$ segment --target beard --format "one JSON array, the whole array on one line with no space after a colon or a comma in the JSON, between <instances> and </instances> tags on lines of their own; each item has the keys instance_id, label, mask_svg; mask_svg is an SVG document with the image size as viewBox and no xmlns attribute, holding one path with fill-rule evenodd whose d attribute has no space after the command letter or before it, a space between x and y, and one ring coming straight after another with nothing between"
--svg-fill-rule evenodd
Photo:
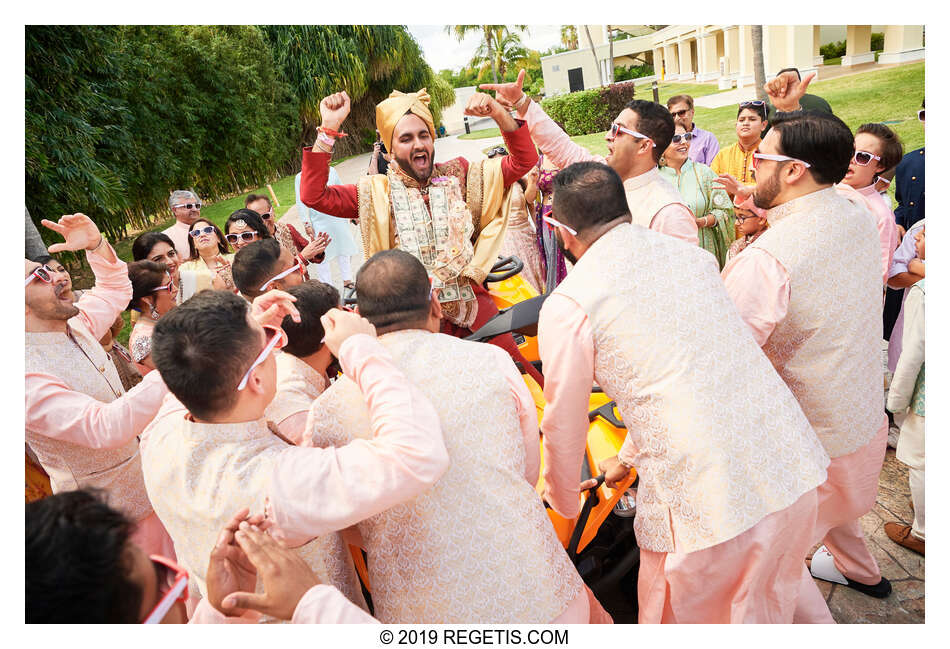
<instances>
[{"instance_id":1,"label":"beard","mask_svg":"<svg viewBox=\"0 0 950 649\"><path fill-rule=\"evenodd\" d=\"M777 175L772 175L765 183L761 183L756 186L753 192L753 201L756 207L763 209L771 209L774 205L774 200L780 192L781 188Z\"/></svg>"},{"instance_id":2,"label":"beard","mask_svg":"<svg viewBox=\"0 0 950 649\"><path fill-rule=\"evenodd\" d=\"M555 235L557 246L566 259L570 261L572 265L577 265L577 259L565 246L562 238L559 232L555 231Z\"/></svg>"},{"instance_id":3,"label":"beard","mask_svg":"<svg viewBox=\"0 0 950 649\"><path fill-rule=\"evenodd\" d=\"M65 321L79 314L80 310L73 304L71 299L68 303L59 299L65 295L73 296L70 288L66 287L55 291L53 296L41 302L27 303L33 313L41 319L55 321Z\"/></svg>"},{"instance_id":4,"label":"beard","mask_svg":"<svg viewBox=\"0 0 950 649\"><path fill-rule=\"evenodd\" d=\"M434 166L434 151L426 151L428 158L428 164L426 169L419 173L412 164L411 159L402 158L395 154L392 154L393 159L400 169L416 181L422 185L428 181L432 174ZM417 150L413 155L418 152Z\"/></svg>"}]
</instances>

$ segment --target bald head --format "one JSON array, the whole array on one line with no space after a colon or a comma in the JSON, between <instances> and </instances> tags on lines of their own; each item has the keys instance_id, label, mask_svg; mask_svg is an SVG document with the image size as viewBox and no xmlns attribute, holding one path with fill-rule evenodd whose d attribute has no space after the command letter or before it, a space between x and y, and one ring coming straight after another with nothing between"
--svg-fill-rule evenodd
<instances>
[{"instance_id":1,"label":"bald head","mask_svg":"<svg viewBox=\"0 0 950 649\"><path fill-rule=\"evenodd\" d=\"M361 267L356 276L357 303L360 315L367 318L378 330L386 329L391 330L423 327L430 313L429 280L426 270L420 261L405 251L394 249L375 254Z\"/></svg>"}]
</instances>

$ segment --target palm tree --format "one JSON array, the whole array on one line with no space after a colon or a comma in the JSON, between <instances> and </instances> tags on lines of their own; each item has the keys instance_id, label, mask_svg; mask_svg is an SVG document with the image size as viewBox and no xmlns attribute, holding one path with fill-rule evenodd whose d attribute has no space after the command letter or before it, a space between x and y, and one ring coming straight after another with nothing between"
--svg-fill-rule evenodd
<instances>
[{"instance_id":1,"label":"palm tree","mask_svg":"<svg viewBox=\"0 0 950 649\"><path fill-rule=\"evenodd\" d=\"M751 25L751 33L752 47L754 78L756 89L756 96L758 100L766 101L767 97L764 89L765 81L765 75L763 53L763 38L761 25Z\"/></svg>"},{"instance_id":2,"label":"palm tree","mask_svg":"<svg viewBox=\"0 0 950 649\"><path fill-rule=\"evenodd\" d=\"M511 35L511 29L521 32L527 32L527 25L445 25L445 33L454 35L460 43L469 33L481 32L483 41L476 52L482 51L482 60L492 61L493 82L498 84L498 58L495 50L503 49L501 43L507 35Z\"/></svg>"},{"instance_id":3,"label":"palm tree","mask_svg":"<svg viewBox=\"0 0 950 649\"><path fill-rule=\"evenodd\" d=\"M529 55L529 51L523 44L517 34L511 33L501 28L496 28L493 35L493 50L489 52L484 41L474 53L470 66L477 67L483 64L492 65L493 72L497 72L498 77L504 78L509 64L525 60Z\"/></svg>"},{"instance_id":4,"label":"palm tree","mask_svg":"<svg viewBox=\"0 0 950 649\"><path fill-rule=\"evenodd\" d=\"M584 30L593 59L594 57L595 68L597 71L600 87L604 85L603 75L601 71L601 67L598 60L588 26L584 25Z\"/></svg>"},{"instance_id":5,"label":"palm tree","mask_svg":"<svg viewBox=\"0 0 950 649\"><path fill-rule=\"evenodd\" d=\"M575 25L562 25L560 32L561 43L570 50L576 50L579 46L577 29Z\"/></svg>"},{"instance_id":6,"label":"palm tree","mask_svg":"<svg viewBox=\"0 0 950 649\"><path fill-rule=\"evenodd\" d=\"M36 226L30 216L28 208L25 208L25 241L26 257L33 258L47 254L47 249Z\"/></svg>"}]
</instances>

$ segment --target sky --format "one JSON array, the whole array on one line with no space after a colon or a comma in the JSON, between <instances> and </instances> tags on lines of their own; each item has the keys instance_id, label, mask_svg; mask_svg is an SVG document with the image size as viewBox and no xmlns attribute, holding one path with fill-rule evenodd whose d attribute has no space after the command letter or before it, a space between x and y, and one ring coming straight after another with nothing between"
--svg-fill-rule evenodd
<instances>
[{"instance_id":1,"label":"sky","mask_svg":"<svg viewBox=\"0 0 950 649\"><path fill-rule=\"evenodd\" d=\"M470 34L460 43L454 36L445 33L445 25L408 25L409 30L423 50L425 60L435 72L447 68L457 71L470 61L481 40L479 34ZM529 33L520 35L522 42L530 49L541 51L560 43L560 25L529 25Z\"/></svg>"}]
</instances>

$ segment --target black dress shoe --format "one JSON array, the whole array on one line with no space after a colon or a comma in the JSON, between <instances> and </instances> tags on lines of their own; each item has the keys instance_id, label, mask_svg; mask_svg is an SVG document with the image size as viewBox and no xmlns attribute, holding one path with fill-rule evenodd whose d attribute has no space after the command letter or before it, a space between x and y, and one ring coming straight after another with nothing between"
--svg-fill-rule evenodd
<instances>
[{"instance_id":1,"label":"black dress shoe","mask_svg":"<svg viewBox=\"0 0 950 649\"><path fill-rule=\"evenodd\" d=\"M891 584L887 579L882 577L880 581L874 585L866 585L859 582L853 581L845 577L847 581L847 586L869 596L881 599L885 598L892 593L892 589Z\"/></svg>"}]
</instances>

